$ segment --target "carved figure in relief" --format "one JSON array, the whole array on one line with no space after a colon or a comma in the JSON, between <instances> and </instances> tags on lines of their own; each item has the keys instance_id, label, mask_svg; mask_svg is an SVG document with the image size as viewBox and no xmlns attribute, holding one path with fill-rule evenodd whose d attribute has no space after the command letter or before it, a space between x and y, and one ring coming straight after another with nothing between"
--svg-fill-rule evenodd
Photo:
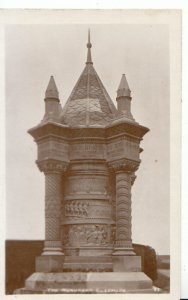
<instances>
[{"instance_id":1,"label":"carved figure in relief","mask_svg":"<svg viewBox=\"0 0 188 300\"><path fill-rule=\"evenodd\" d=\"M94 243L99 244L97 243L98 237L98 233L97 226L92 226L92 228L88 231L87 232L87 243L90 244L96 244Z\"/></svg>"},{"instance_id":2,"label":"carved figure in relief","mask_svg":"<svg viewBox=\"0 0 188 300\"><path fill-rule=\"evenodd\" d=\"M65 244L71 246L77 246L81 245L85 246L94 245L105 245L112 241L111 240L110 227L105 225L72 225L71 227L67 227L65 231Z\"/></svg>"}]
</instances>

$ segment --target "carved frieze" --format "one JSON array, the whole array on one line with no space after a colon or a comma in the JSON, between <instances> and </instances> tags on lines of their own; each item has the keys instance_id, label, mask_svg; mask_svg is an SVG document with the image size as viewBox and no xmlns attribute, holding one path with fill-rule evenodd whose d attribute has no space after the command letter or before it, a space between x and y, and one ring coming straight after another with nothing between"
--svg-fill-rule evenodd
<instances>
[{"instance_id":1,"label":"carved frieze","mask_svg":"<svg viewBox=\"0 0 188 300\"><path fill-rule=\"evenodd\" d=\"M67 218L73 222L75 218L88 219L111 219L112 215L112 206L106 200L106 204L104 201L90 200L68 200L70 201L65 201L65 206L64 213L65 219L65 223Z\"/></svg>"},{"instance_id":2,"label":"carved frieze","mask_svg":"<svg viewBox=\"0 0 188 300\"><path fill-rule=\"evenodd\" d=\"M64 231L65 231L64 240L65 246L75 247L82 246L100 246L109 245L112 241L111 225L105 225L97 224L99 225L89 224L85 224L83 225L71 225L65 226Z\"/></svg>"},{"instance_id":3,"label":"carved frieze","mask_svg":"<svg viewBox=\"0 0 188 300\"><path fill-rule=\"evenodd\" d=\"M81 201L66 201L65 208L65 217L88 217L88 210L89 202L84 200L83 201L79 200Z\"/></svg>"}]
</instances>

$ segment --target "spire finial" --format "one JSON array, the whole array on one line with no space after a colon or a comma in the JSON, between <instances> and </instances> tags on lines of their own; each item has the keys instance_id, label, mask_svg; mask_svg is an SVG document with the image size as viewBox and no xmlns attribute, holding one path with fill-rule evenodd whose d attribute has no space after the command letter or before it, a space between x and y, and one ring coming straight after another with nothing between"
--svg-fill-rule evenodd
<instances>
[{"instance_id":1,"label":"spire finial","mask_svg":"<svg viewBox=\"0 0 188 300\"><path fill-rule=\"evenodd\" d=\"M87 59L86 64L93 64L91 56L91 49L92 45L90 41L90 29L88 29L88 41L87 46L88 50L87 55Z\"/></svg>"}]
</instances>

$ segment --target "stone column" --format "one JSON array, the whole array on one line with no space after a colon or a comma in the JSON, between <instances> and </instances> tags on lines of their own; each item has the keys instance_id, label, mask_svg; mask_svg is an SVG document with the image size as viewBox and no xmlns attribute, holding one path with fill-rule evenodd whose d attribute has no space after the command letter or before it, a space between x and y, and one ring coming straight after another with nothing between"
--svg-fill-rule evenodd
<instances>
[{"instance_id":1,"label":"stone column","mask_svg":"<svg viewBox=\"0 0 188 300\"><path fill-rule=\"evenodd\" d=\"M111 166L115 172L116 182L116 228L115 237L114 250L113 255L125 256L126 255L135 255L132 244L132 224L131 219L132 221L131 210L131 185L133 184L135 177L134 172L138 167L138 163L134 163L127 160L120 161L112 162Z\"/></svg>"},{"instance_id":2,"label":"stone column","mask_svg":"<svg viewBox=\"0 0 188 300\"><path fill-rule=\"evenodd\" d=\"M45 172L45 237L44 250L42 255L62 255L62 244L60 232L61 226L61 220L60 222L61 214L62 189L61 185L62 177L61 171L55 169L53 170L48 171L50 172Z\"/></svg>"},{"instance_id":3,"label":"stone column","mask_svg":"<svg viewBox=\"0 0 188 300\"><path fill-rule=\"evenodd\" d=\"M131 226L132 228L131 219L131 174L128 172L123 171L125 170L119 170L121 171L116 171L116 235L115 248L114 255L134 255L132 244L131 233Z\"/></svg>"},{"instance_id":4,"label":"stone column","mask_svg":"<svg viewBox=\"0 0 188 300\"><path fill-rule=\"evenodd\" d=\"M58 267L58 262L61 260L56 256L65 256L62 250L61 231L61 224L62 196L62 176L66 169L66 165L61 162L53 160L49 160L47 161L37 162L39 168L45 175L45 238L44 247L42 255L38 261L37 266L37 271L44 271L43 269L45 262L47 267L47 271L52 271L52 268L55 272ZM43 257L48 256L48 260L49 264L47 262Z\"/></svg>"}]
</instances>

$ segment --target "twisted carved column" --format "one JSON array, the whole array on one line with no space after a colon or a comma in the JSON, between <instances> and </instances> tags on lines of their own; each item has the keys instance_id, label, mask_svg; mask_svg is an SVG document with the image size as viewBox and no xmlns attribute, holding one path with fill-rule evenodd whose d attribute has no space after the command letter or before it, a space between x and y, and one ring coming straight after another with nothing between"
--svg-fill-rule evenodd
<instances>
[{"instance_id":1,"label":"twisted carved column","mask_svg":"<svg viewBox=\"0 0 188 300\"><path fill-rule=\"evenodd\" d=\"M131 238L132 233L131 228L132 230L131 203L131 186L134 182L135 178L134 172L138 167L138 163L129 162L129 161L124 160L122 161L114 162L111 166L115 172L116 180L116 234L115 240L114 255L136 255L133 251L132 242L132 236Z\"/></svg>"},{"instance_id":2,"label":"twisted carved column","mask_svg":"<svg viewBox=\"0 0 188 300\"><path fill-rule=\"evenodd\" d=\"M66 171L66 166L64 163L53 160L43 162L38 162L39 169L44 172L45 176L45 238L44 247L42 255L63 255L62 249L61 232L61 224L62 188L62 173Z\"/></svg>"}]
</instances>

